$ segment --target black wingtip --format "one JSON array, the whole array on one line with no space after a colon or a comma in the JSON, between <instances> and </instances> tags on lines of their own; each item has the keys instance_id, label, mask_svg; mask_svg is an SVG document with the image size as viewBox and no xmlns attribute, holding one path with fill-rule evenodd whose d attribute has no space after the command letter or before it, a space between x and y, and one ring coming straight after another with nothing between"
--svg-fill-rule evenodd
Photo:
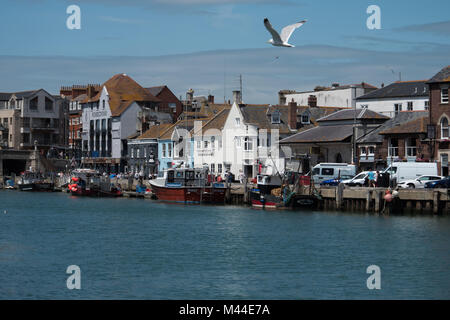
<instances>
[{"instance_id":1,"label":"black wingtip","mask_svg":"<svg viewBox=\"0 0 450 320\"><path fill-rule=\"evenodd\" d=\"M268 18L264 18L264 22L268 22Z\"/></svg>"}]
</instances>

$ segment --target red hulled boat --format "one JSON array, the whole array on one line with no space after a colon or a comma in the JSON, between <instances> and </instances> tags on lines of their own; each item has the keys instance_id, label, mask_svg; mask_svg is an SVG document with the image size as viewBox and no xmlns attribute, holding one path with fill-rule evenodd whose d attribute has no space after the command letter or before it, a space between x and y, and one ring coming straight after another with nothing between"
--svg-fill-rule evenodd
<instances>
[{"instance_id":1,"label":"red hulled boat","mask_svg":"<svg viewBox=\"0 0 450 320\"><path fill-rule=\"evenodd\" d=\"M176 168L165 170L160 177L150 181L151 190L158 200L186 203L206 203L223 204L225 200L226 186L222 183L217 183L208 181L208 169L186 168Z\"/></svg>"}]
</instances>

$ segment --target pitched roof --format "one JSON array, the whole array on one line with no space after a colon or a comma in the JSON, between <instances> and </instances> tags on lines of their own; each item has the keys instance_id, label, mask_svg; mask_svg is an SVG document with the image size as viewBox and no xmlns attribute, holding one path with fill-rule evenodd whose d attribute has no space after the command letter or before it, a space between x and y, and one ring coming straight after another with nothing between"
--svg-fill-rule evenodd
<instances>
[{"instance_id":1,"label":"pitched roof","mask_svg":"<svg viewBox=\"0 0 450 320\"><path fill-rule=\"evenodd\" d=\"M154 125L149 128L148 130L138 137L136 138L139 139L157 139L168 129L173 125L171 124L157 124L159 125Z\"/></svg>"},{"instance_id":2,"label":"pitched roof","mask_svg":"<svg viewBox=\"0 0 450 320\"><path fill-rule=\"evenodd\" d=\"M395 117L388 120L381 125L364 136L359 138L357 142L360 143L382 143L384 139L380 132L389 130L398 126L402 126L402 125L413 121L420 118L428 117L428 111L403 111L398 113Z\"/></svg>"},{"instance_id":3,"label":"pitched roof","mask_svg":"<svg viewBox=\"0 0 450 320\"><path fill-rule=\"evenodd\" d=\"M419 80L415 81L401 81L395 82L382 88L378 89L357 98L356 100L376 99L385 98L410 97L425 97L429 94L428 90L428 86L426 84L427 80Z\"/></svg>"},{"instance_id":4,"label":"pitched roof","mask_svg":"<svg viewBox=\"0 0 450 320\"><path fill-rule=\"evenodd\" d=\"M291 133L288 123L288 106L282 105L276 105L272 106L268 105L247 105L243 104L239 106L244 119L244 123L251 124L258 126L259 129L265 129L269 131L276 129L282 134ZM280 123L272 123L271 115L275 112L279 112L280 116Z\"/></svg>"},{"instance_id":5,"label":"pitched roof","mask_svg":"<svg viewBox=\"0 0 450 320\"><path fill-rule=\"evenodd\" d=\"M279 144L311 143L336 142L342 142L346 140L353 135L353 125L333 125L331 126L319 126L303 131L281 140Z\"/></svg>"},{"instance_id":6,"label":"pitched roof","mask_svg":"<svg viewBox=\"0 0 450 320\"><path fill-rule=\"evenodd\" d=\"M428 83L445 82L450 82L450 64L449 66L445 67L441 70L428 81Z\"/></svg>"},{"instance_id":7,"label":"pitched roof","mask_svg":"<svg viewBox=\"0 0 450 320\"><path fill-rule=\"evenodd\" d=\"M202 134L204 135L208 135L212 133L211 131L215 129L220 130L222 130L224 126L230 110L229 108L224 108L226 109L223 109L216 115L210 120L205 123L202 128ZM209 133L207 132L210 131Z\"/></svg>"},{"instance_id":8,"label":"pitched roof","mask_svg":"<svg viewBox=\"0 0 450 320\"><path fill-rule=\"evenodd\" d=\"M350 108L336 107L327 107L319 106L315 107L303 106L297 106L297 116L300 116L307 112L310 116L310 121L315 124L316 124L317 120L321 118L341 110L345 110Z\"/></svg>"},{"instance_id":9,"label":"pitched roof","mask_svg":"<svg viewBox=\"0 0 450 320\"><path fill-rule=\"evenodd\" d=\"M104 83L101 88L106 87L109 95L109 103L112 115L113 116L119 116L130 106L132 102L160 102L161 100L154 96L146 89L141 86L129 76L125 74L116 74ZM92 98L84 100L83 102L88 102L99 101L102 90L100 90L98 94Z\"/></svg>"},{"instance_id":10,"label":"pitched roof","mask_svg":"<svg viewBox=\"0 0 450 320\"><path fill-rule=\"evenodd\" d=\"M152 95L156 97L157 96L161 93L162 90L165 90L163 89L167 87L164 85L161 86L157 86L146 88Z\"/></svg>"},{"instance_id":11,"label":"pitched roof","mask_svg":"<svg viewBox=\"0 0 450 320\"><path fill-rule=\"evenodd\" d=\"M317 120L318 122L331 121L353 120L354 119L360 120L361 119L389 119L389 117L380 114L369 109L343 109L321 118Z\"/></svg>"},{"instance_id":12,"label":"pitched roof","mask_svg":"<svg viewBox=\"0 0 450 320\"><path fill-rule=\"evenodd\" d=\"M180 128L182 128L192 133L192 131L194 128L195 121L202 121L201 125L203 125L206 121L211 120L208 118L205 118L201 119L192 119L180 120L178 121L174 124L169 127L160 137L161 140L168 140L172 138L172 135L175 129Z\"/></svg>"},{"instance_id":13,"label":"pitched roof","mask_svg":"<svg viewBox=\"0 0 450 320\"><path fill-rule=\"evenodd\" d=\"M381 135L398 134L403 134L422 133L426 133L427 131L427 126L429 123L429 117L425 116L423 116L423 117L403 123L388 129L386 129L380 132Z\"/></svg>"}]
</instances>

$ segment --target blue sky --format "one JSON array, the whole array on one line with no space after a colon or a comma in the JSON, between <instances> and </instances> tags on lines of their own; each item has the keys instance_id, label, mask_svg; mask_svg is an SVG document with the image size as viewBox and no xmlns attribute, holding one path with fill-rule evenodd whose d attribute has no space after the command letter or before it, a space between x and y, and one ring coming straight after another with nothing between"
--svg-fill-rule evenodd
<instances>
[{"instance_id":1,"label":"blue sky","mask_svg":"<svg viewBox=\"0 0 450 320\"><path fill-rule=\"evenodd\" d=\"M0 91L11 91L42 87L53 93L58 91L59 86L83 83L102 83L114 74L120 72L126 73L145 86L168 84L178 96L191 87L199 94L211 93L222 98L231 96L231 90L236 88L241 73L244 81L244 101L255 103L276 103L278 91L282 89L308 90L317 85L329 85L334 82L347 83L367 82L378 85L396 80L400 71L403 80L426 79L450 63L449 55L450 39L450 2L443 0L423 1L408 0L373 1L357 0L336 1L282 0L130 0L126 1L112 0L47 1L43 0L1 0L0 23L0 67L2 71ZM285 25L304 19L309 21L294 33L290 41L297 48L274 48L265 42L271 37L262 24L264 17L268 17L275 28L279 30ZM76 3L81 9L81 30L66 29L66 7ZM381 30L370 30L366 28L367 7L374 4L381 8Z\"/></svg>"}]
</instances>

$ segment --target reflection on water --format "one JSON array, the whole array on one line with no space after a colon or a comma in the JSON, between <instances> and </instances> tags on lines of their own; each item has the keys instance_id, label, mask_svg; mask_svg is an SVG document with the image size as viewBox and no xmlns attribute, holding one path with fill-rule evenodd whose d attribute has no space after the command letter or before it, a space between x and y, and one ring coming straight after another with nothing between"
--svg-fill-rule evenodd
<instances>
[{"instance_id":1,"label":"reflection on water","mask_svg":"<svg viewBox=\"0 0 450 320\"><path fill-rule=\"evenodd\" d=\"M183 206L137 199L98 199L76 198L60 193L41 194L12 191L0 191L0 212L9 212L0 216L0 298L73 298L197 299L438 299L450 299L450 279L448 275L450 232L450 219L446 217L391 217L329 212L264 211L232 206ZM80 266L82 273L82 290L68 290L66 286L66 267L73 264ZM381 266L381 290L368 290L366 268L373 264Z\"/></svg>"}]
</instances>

